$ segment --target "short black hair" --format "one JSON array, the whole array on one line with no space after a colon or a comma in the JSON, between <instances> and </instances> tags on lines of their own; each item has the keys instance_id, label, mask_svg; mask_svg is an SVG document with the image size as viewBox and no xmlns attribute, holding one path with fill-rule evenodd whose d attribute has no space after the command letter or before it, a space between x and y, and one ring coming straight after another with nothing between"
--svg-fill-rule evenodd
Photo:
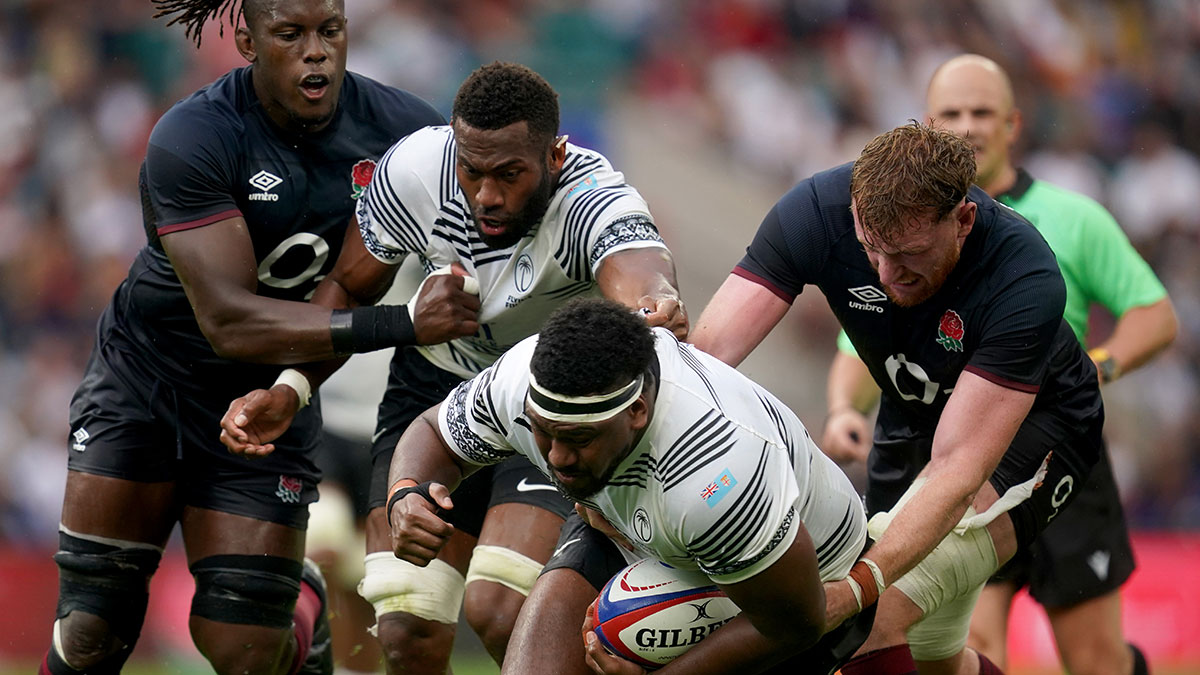
<instances>
[{"instance_id":1,"label":"short black hair","mask_svg":"<svg viewBox=\"0 0 1200 675\"><path fill-rule=\"evenodd\" d=\"M230 27L236 29L240 16L249 26L251 16L256 16L262 9L262 3L257 0L151 0L158 10L153 16L157 18L174 15L165 25L169 26L179 23L185 26L185 35L199 47L201 42L203 25L210 19L220 19L222 14L227 15ZM223 36L224 23L219 23L221 36Z\"/></svg>"},{"instance_id":2,"label":"short black hair","mask_svg":"<svg viewBox=\"0 0 1200 675\"><path fill-rule=\"evenodd\" d=\"M655 356L654 337L642 316L629 308L604 298L584 298L572 300L551 314L542 328L531 361L531 371L541 387L562 395L577 396L607 393L628 383L649 368Z\"/></svg>"},{"instance_id":3,"label":"short black hair","mask_svg":"<svg viewBox=\"0 0 1200 675\"><path fill-rule=\"evenodd\" d=\"M459 88L452 105L452 120L459 120L477 129L495 130L523 121L527 122L531 136L541 139L548 144L558 134L559 122L558 95L543 77L524 65L496 61L473 71Z\"/></svg>"}]
</instances>

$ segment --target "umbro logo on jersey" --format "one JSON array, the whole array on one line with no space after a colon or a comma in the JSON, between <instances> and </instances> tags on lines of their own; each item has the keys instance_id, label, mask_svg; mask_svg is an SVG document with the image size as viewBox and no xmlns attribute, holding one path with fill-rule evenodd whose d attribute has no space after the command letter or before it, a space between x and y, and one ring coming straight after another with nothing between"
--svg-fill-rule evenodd
<instances>
[{"instance_id":1,"label":"umbro logo on jersey","mask_svg":"<svg viewBox=\"0 0 1200 675\"><path fill-rule=\"evenodd\" d=\"M885 293L874 286L868 285L847 289L849 293L855 297L858 301L852 300L847 303L849 307L856 309L880 313L884 312L884 308L876 304L884 301L888 298Z\"/></svg>"},{"instance_id":2,"label":"umbro logo on jersey","mask_svg":"<svg viewBox=\"0 0 1200 675\"><path fill-rule=\"evenodd\" d=\"M278 201L280 196L269 191L283 182L281 178L264 170L261 170L249 179L251 186L261 191L257 193L250 193L247 197L252 201Z\"/></svg>"},{"instance_id":3,"label":"umbro logo on jersey","mask_svg":"<svg viewBox=\"0 0 1200 675\"><path fill-rule=\"evenodd\" d=\"M81 452L85 451L86 447L85 443L90 437L89 433L84 428L80 428L72 432L73 441L72 448L76 451Z\"/></svg>"}]
</instances>

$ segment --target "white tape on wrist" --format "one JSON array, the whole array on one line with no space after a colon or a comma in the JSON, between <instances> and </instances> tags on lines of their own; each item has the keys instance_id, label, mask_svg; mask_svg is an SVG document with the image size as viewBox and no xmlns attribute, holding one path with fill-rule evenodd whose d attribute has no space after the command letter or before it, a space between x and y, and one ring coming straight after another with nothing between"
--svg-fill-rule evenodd
<instances>
[{"instance_id":1,"label":"white tape on wrist","mask_svg":"<svg viewBox=\"0 0 1200 675\"><path fill-rule=\"evenodd\" d=\"M850 577L845 577L845 580L849 585L855 598L859 612L863 610L863 602L862 589L856 580Z\"/></svg>"},{"instance_id":2,"label":"white tape on wrist","mask_svg":"<svg viewBox=\"0 0 1200 675\"><path fill-rule=\"evenodd\" d=\"M300 371L290 368L281 372L273 386L282 384L290 387L297 393L299 400L299 408L301 409L310 404L312 391L309 381Z\"/></svg>"},{"instance_id":3,"label":"white tape on wrist","mask_svg":"<svg viewBox=\"0 0 1200 675\"><path fill-rule=\"evenodd\" d=\"M864 557L860 559L870 570L873 578L876 585L878 594L882 595L886 587L884 576L878 565L871 559Z\"/></svg>"}]
</instances>

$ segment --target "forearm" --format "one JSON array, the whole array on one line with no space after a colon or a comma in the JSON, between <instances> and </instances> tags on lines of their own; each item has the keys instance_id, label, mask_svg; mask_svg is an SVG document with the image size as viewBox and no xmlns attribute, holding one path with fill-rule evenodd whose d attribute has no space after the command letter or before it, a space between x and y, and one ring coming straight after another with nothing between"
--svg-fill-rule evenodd
<instances>
[{"instance_id":1,"label":"forearm","mask_svg":"<svg viewBox=\"0 0 1200 675\"><path fill-rule=\"evenodd\" d=\"M700 349L733 366L739 365L770 332L789 309L791 305L762 286L735 275L730 275L706 306L689 338L690 342Z\"/></svg>"},{"instance_id":2,"label":"forearm","mask_svg":"<svg viewBox=\"0 0 1200 675\"><path fill-rule=\"evenodd\" d=\"M922 483L919 489L894 515L885 532L865 556L875 562L883 574L885 584L889 586L914 567L948 535L964 515L982 484L973 477L955 476L952 470L931 470L927 467L918 478Z\"/></svg>"},{"instance_id":3,"label":"forearm","mask_svg":"<svg viewBox=\"0 0 1200 675\"><path fill-rule=\"evenodd\" d=\"M393 454L389 470L388 485L392 486L398 481L406 479L419 483L430 481L442 484L452 491L469 471L446 445L437 426L436 406L424 413L411 424L401 437Z\"/></svg>"},{"instance_id":4,"label":"forearm","mask_svg":"<svg viewBox=\"0 0 1200 675\"><path fill-rule=\"evenodd\" d=\"M1178 321L1170 299L1165 298L1153 304L1129 309L1117 322L1111 336L1091 351L1094 357L1097 349L1104 349L1116 362L1119 373L1127 373L1143 365L1171 344L1177 335Z\"/></svg>"},{"instance_id":5,"label":"forearm","mask_svg":"<svg viewBox=\"0 0 1200 675\"><path fill-rule=\"evenodd\" d=\"M258 296L254 297L227 311L209 314L196 314L203 332L216 353L223 358L246 362L291 365L325 360L335 357L330 329L331 311L327 308L301 302L279 300Z\"/></svg>"},{"instance_id":6,"label":"forearm","mask_svg":"<svg viewBox=\"0 0 1200 675\"><path fill-rule=\"evenodd\" d=\"M821 631L810 626L793 626L796 639L785 642L771 639L760 633L744 615L740 615L706 637L703 641L657 672L671 674L705 675L735 672L744 675L763 672L809 647L819 638Z\"/></svg>"},{"instance_id":7,"label":"forearm","mask_svg":"<svg viewBox=\"0 0 1200 675\"><path fill-rule=\"evenodd\" d=\"M664 249L653 248L619 252L604 260L597 272L597 281L602 294L609 299L635 308L643 297L679 300L679 292L674 263L670 253Z\"/></svg>"},{"instance_id":8,"label":"forearm","mask_svg":"<svg viewBox=\"0 0 1200 675\"><path fill-rule=\"evenodd\" d=\"M906 504L894 512L892 521L885 533L866 556L878 564L889 586L929 553L961 519L972 502L980 512L989 507L993 492L988 490L989 500L975 500L1004 455L1032 406L1036 395L996 385L975 374L964 372L957 381L954 391L942 412L933 441L930 461L917 477L923 483Z\"/></svg>"},{"instance_id":9,"label":"forearm","mask_svg":"<svg viewBox=\"0 0 1200 675\"><path fill-rule=\"evenodd\" d=\"M849 408L864 414L870 412L879 401L880 391L865 364L856 356L839 351L832 362L827 383L827 395L828 409L831 413L844 408Z\"/></svg>"}]
</instances>

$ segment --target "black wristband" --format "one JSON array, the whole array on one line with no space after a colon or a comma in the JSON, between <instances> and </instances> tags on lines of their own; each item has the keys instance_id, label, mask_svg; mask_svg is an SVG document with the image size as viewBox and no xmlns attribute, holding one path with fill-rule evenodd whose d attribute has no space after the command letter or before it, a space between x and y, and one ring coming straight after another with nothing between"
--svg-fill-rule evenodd
<instances>
[{"instance_id":1,"label":"black wristband","mask_svg":"<svg viewBox=\"0 0 1200 675\"><path fill-rule=\"evenodd\" d=\"M379 305L335 310L331 313L330 326L331 341L334 353L340 355L368 352L390 347L416 344L415 330L406 305Z\"/></svg>"},{"instance_id":2,"label":"black wristband","mask_svg":"<svg viewBox=\"0 0 1200 675\"><path fill-rule=\"evenodd\" d=\"M435 509L435 514L441 516L442 510L430 493L430 487L433 481L427 481L414 486L407 486L396 490L388 500L386 507L386 516L389 527L392 525L391 514L394 505L410 493L417 493L427 500Z\"/></svg>"}]
</instances>

